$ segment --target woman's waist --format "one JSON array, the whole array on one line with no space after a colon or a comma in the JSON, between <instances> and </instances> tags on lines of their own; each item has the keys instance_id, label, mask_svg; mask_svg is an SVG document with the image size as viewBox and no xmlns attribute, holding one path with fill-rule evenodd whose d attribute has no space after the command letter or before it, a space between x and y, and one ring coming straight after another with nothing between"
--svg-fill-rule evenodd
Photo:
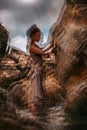
<instances>
[{"instance_id":1,"label":"woman's waist","mask_svg":"<svg viewBox=\"0 0 87 130\"><path fill-rule=\"evenodd\" d=\"M34 60L32 60L31 65L32 65L36 66L34 65L43 66L43 62L41 61L38 62Z\"/></svg>"}]
</instances>

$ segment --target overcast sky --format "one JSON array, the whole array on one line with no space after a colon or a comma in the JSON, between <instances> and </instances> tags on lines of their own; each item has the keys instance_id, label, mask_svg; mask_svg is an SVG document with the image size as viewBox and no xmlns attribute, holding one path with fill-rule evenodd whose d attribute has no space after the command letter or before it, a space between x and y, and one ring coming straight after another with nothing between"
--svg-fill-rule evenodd
<instances>
[{"instance_id":1,"label":"overcast sky","mask_svg":"<svg viewBox=\"0 0 87 130\"><path fill-rule=\"evenodd\" d=\"M62 7L64 2L64 0L0 0L0 22L2 22L4 26L8 29L10 36L11 40L11 44L17 47L23 49L21 50L25 50L26 42L26 30L33 24L37 24L40 28L41 30L44 34L44 39L46 39L48 35L49 30L54 22L57 20Z\"/></svg>"}]
</instances>

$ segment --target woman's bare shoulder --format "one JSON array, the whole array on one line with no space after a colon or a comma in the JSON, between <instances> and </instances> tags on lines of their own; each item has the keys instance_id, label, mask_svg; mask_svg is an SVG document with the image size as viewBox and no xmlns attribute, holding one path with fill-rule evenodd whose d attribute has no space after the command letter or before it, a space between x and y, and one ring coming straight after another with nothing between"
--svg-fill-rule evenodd
<instances>
[{"instance_id":1,"label":"woman's bare shoulder","mask_svg":"<svg viewBox=\"0 0 87 130\"><path fill-rule=\"evenodd\" d=\"M30 46L30 51L37 54L42 54L43 55L44 54L43 50L38 47L38 46L33 44L33 45Z\"/></svg>"}]
</instances>

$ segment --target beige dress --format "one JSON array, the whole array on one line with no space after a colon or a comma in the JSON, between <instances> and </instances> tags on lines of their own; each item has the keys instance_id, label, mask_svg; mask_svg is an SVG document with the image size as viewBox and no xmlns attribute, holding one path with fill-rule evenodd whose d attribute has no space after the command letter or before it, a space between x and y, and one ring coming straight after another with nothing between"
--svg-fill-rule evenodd
<instances>
[{"instance_id":1,"label":"beige dress","mask_svg":"<svg viewBox=\"0 0 87 130\"><path fill-rule=\"evenodd\" d=\"M31 92L29 94L28 103L32 103L36 105L39 103L39 100L44 99L45 96L42 83L42 75L43 71L42 73L43 69L43 63L42 56L38 54L31 53L32 60L31 65L31 69L29 73L30 77L31 85Z\"/></svg>"}]
</instances>

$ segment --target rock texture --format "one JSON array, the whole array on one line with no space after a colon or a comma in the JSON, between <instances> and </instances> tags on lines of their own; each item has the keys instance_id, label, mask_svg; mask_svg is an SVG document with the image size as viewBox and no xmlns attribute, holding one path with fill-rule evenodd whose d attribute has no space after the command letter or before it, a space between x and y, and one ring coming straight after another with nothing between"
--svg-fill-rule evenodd
<instances>
[{"instance_id":1,"label":"rock texture","mask_svg":"<svg viewBox=\"0 0 87 130\"><path fill-rule=\"evenodd\" d=\"M71 111L69 112L84 113L82 112L87 113L87 2L84 0L66 0L64 4L63 9L61 13L59 18L52 28L52 34L54 38L56 45L55 52L54 50L55 62L51 59L52 60L44 60L44 65L43 82L44 88L46 93L47 99L45 103L45 106L56 105L54 104L64 102L66 110ZM0 107L0 114L5 117L0 118L0 122L2 121L1 125L6 124L12 124L11 127L15 125L14 118L16 118L19 122L19 119L16 110L19 109L27 107L28 100L31 89L30 81L27 75L31 68L31 60L30 56L19 50L14 48L12 48L11 53L6 57L5 57L0 65L0 102L1 106ZM20 123L16 124L18 129L23 123L20 120ZM20 129L28 129L23 126L24 127ZM65 90L66 92L66 99L65 96ZM6 119L4 118L7 117Z\"/></svg>"},{"instance_id":2,"label":"rock texture","mask_svg":"<svg viewBox=\"0 0 87 130\"><path fill-rule=\"evenodd\" d=\"M29 57L27 55L22 52L17 50L14 48L13 48L9 56L5 57L0 65L0 74L1 72L0 79L0 86L4 88L10 87L8 86L14 81L16 81L24 77L25 77L26 74L25 73L24 74L25 70L29 69L28 63L29 65L29 59L28 61Z\"/></svg>"},{"instance_id":3,"label":"rock texture","mask_svg":"<svg viewBox=\"0 0 87 130\"><path fill-rule=\"evenodd\" d=\"M59 83L62 87L66 88L67 94L66 99L67 109L71 110L72 112L76 112L85 110L86 113L87 111L87 103L86 105L87 99L87 58L87 1L85 0L66 0L62 11L60 15L60 17L54 25L52 29L53 30L53 34L56 44L56 50L55 54L57 67L56 66L57 73L57 77L59 81Z\"/></svg>"}]
</instances>

